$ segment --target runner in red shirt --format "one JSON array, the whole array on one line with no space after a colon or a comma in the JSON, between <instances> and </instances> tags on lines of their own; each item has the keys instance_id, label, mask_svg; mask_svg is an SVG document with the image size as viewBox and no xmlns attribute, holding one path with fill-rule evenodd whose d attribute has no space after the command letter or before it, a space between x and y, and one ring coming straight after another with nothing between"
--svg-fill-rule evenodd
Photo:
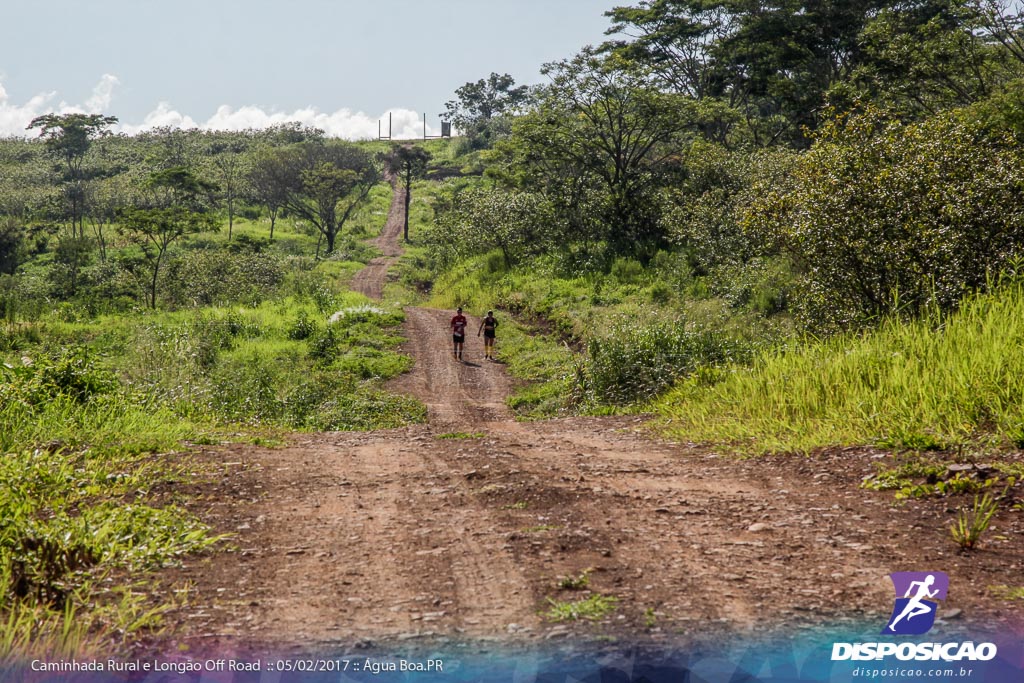
<instances>
[{"instance_id":1,"label":"runner in red shirt","mask_svg":"<svg viewBox=\"0 0 1024 683\"><path fill-rule=\"evenodd\" d=\"M453 336L453 357L458 360L462 359L465 331L468 324L468 320L463 314L463 309L459 307L456 314L451 320L450 324Z\"/></svg>"}]
</instances>

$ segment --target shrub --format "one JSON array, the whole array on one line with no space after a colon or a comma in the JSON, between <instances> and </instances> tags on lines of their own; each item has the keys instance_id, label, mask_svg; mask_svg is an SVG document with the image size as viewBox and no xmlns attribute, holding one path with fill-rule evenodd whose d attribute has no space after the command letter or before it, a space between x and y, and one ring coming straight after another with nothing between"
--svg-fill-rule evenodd
<instances>
[{"instance_id":1,"label":"shrub","mask_svg":"<svg viewBox=\"0 0 1024 683\"><path fill-rule=\"evenodd\" d=\"M966 293L986 289L990 276L1020 257L1024 243L1024 151L1010 134L991 130L961 111L946 112L920 123L906 125L873 110L841 118L823 128L815 145L796 165L793 190L769 193L750 207L746 221L747 229L773 236L795 258L804 276L803 311L812 330L852 329L875 324L889 313L917 314L931 307L950 311Z\"/></svg>"},{"instance_id":2,"label":"shrub","mask_svg":"<svg viewBox=\"0 0 1024 683\"><path fill-rule=\"evenodd\" d=\"M287 330L287 335L289 339L300 341L310 338L317 333L319 328L316 322L310 318L307 312L304 309L299 311L295 319L289 326Z\"/></svg>"},{"instance_id":3,"label":"shrub","mask_svg":"<svg viewBox=\"0 0 1024 683\"><path fill-rule=\"evenodd\" d=\"M677 378L691 373L702 366L716 366L747 355L736 341L708 329L690 328L682 321L671 321L640 328L629 322L618 324L608 336L590 341L588 352L588 360L583 374L587 386L584 393L597 402L618 405L622 405L650 398L669 387Z\"/></svg>"}]
</instances>

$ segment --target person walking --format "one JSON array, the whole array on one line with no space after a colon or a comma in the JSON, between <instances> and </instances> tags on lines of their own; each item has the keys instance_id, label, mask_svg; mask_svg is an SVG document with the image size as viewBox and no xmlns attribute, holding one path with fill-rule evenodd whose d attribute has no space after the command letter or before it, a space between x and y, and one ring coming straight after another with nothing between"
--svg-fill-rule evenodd
<instances>
[{"instance_id":1,"label":"person walking","mask_svg":"<svg viewBox=\"0 0 1024 683\"><path fill-rule=\"evenodd\" d=\"M478 338L483 333L485 349L485 359L492 360L496 360L494 356L494 347L496 336L496 329L498 322L494 316L492 311L488 311L486 316L482 321L478 330Z\"/></svg>"},{"instance_id":2,"label":"person walking","mask_svg":"<svg viewBox=\"0 0 1024 683\"><path fill-rule=\"evenodd\" d=\"M453 358L460 360L462 359L465 332L469 320L463 315L463 309L459 307L456 314L451 320L450 325L453 337Z\"/></svg>"}]
</instances>

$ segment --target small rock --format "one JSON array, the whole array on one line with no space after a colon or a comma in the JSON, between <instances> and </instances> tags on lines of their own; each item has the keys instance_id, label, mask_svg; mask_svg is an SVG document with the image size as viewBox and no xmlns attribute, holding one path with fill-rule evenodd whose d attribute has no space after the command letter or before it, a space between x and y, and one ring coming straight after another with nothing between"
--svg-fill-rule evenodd
<instances>
[{"instance_id":1,"label":"small rock","mask_svg":"<svg viewBox=\"0 0 1024 683\"><path fill-rule=\"evenodd\" d=\"M962 615L962 610L958 608L953 608L943 613L942 618L945 619L956 619Z\"/></svg>"},{"instance_id":2,"label":"small rock","mask_svg":"<svg viewBox=\"0 0 1024 683\"><path fill-rule=\"evenodd\" d=\"M767 530L768 526L767 524L758 522L753 524L749 526L747 530L750 532L755 533Z\"/></svg>"}]
</instances>

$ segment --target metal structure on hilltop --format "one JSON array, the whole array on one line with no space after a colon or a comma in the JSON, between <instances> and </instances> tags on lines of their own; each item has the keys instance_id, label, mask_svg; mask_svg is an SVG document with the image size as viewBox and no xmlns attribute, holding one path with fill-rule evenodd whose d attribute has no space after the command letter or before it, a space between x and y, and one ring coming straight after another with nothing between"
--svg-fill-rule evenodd
<instances>
[{"instance_id":1,"label":"metal structure on hilltop","mask_svg":"<svg viewBox=\"0 0 1024 683\"><path fill-rule=\"evenodd\" d=\"M451 138L451 123L447 121L441 121L441 134L436 136L427 134L426 113L423 113L423 140L432 139ZM382 120L378 120L378 140L392 140L392 113L388 112L388 119L389 123L388 130L388 135L384 136L382 130Z\"/></svg>"}]
</instances>

